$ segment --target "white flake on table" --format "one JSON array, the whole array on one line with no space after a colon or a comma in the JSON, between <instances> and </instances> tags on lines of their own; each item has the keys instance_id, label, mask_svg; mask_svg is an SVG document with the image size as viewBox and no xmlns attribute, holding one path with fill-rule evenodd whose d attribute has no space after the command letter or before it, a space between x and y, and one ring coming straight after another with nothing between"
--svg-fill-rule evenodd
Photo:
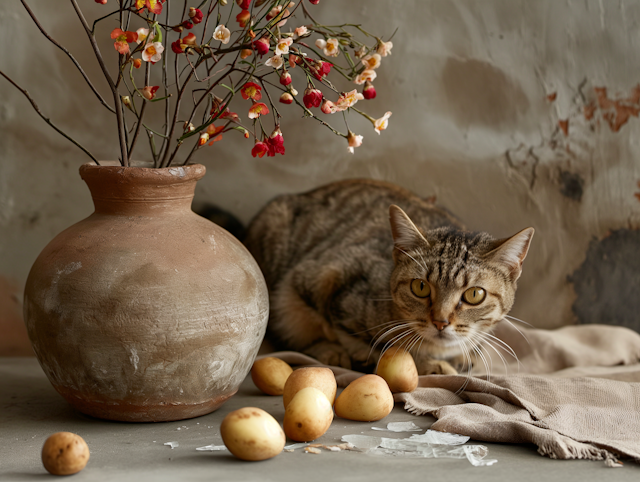
<instances>
[{"instance_id":1,"label":"white flake on table","mask_svg":"<svg viewBox=\"0 0 640 482\"><path fill-rule=\"evenodd\" d=\"M218 451L227 450L226 446L224 445L209 445L205 446L196 448L197 451Z\"/></svg>"},{"instance_id":2,"label":"white flake on table","mask_svg":"<svg viewBox=\"0 0 640 482\"><path fill-rule=\"evenodd\" d=\"M382 431L401 432L406 432L421 431L422 429L416 425L411 420L406 422L392 422L388 423L386 428L378 427L370 427L374 430Z\"/></svg>"},{"instance_id":3,"label":"white flake on table","mask_svg":"<svg viewBox=\"0 0 640 482\"><path fill-rule=\"evenodd\" d=\"M167 442L162 445L169 446L170 446L171 449L173 449L179 446L179 443L177 441L173 441L171 442Z\"/></svg>"}]
</instances>

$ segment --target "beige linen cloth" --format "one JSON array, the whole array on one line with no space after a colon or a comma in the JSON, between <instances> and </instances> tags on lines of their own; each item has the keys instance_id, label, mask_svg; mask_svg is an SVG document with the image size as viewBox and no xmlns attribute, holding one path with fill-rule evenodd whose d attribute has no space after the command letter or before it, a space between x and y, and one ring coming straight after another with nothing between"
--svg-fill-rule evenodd
<instances>
[{"instance_id":1,"label":"beige linen cloth","mask_svg":"<svg viewBox=\"0 0 640 482\"><path fill-rule=\"evenodd\" d=\"M481 362L474 367L473 376L428 375L420 377L419 387L414 392L394 394L396 402L403 402L406 410L417 415L432 414L437 420L431 429L466 435L477 441L536 444L540 454L559 459L582 459L605 460L611 464L618 458L631 458L640 463L640 334L625 328L600 325L569 326L556 330L516 329L504 322L493 334L513 349L519 361L509 354L507 349L494 342L495 350L488 347L485 352L490 369L489 375ZM271 353L293 365L321 365L316 360L297 352ZM341 387L363 374L331 366Z\"/></svg>"}]
</instances>

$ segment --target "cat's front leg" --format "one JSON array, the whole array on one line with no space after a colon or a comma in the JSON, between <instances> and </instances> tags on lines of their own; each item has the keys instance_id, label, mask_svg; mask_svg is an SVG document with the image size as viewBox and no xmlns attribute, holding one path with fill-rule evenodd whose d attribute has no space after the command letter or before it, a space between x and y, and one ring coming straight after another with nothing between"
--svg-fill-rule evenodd
<instances>
[{"instance_id":1,"label":"cat's front leg","mask_svg":"<svg viewBox=\"0 0 640 482\"><path fill-rule=\"evenodd\" d=\"M416 364L418 371L418 375L431 375L435 374L450 375L457 375L458 373L456 369L447 361L443 360L437 360L432 358L426 357L422 357L416 360Z\"/></svg>"},{"instance_id":2,"label":"cat's front leg","mask_svg":"<svg viewBox=\"0 0 640 482\"><path fill-rule=\"evenodd\" d=\"M351 369L351 361L348 352L342 345L328 341L322 341L303 350L304 353L316 359L326 365L336 366Z\"/></svg>"}]
</instances>

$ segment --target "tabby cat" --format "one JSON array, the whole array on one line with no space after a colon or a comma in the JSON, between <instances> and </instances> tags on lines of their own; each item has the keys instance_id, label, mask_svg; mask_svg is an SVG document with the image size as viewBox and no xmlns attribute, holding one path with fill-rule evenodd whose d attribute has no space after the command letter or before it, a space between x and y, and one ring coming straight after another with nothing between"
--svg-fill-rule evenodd
<instances>
[{"instance_id":1,"label":"tabby cat","mask_svg":"<svg viewBox=\"0 0 640 482\"><path fill-rule=\"evenodd\" d=\"M470 357L487 338L490 330L505 317L513 305L517 281L534 232L533 228L524 229L510 238L497 240L485 233L466 232L451 214L401 187L372 180L348 180L333 183L303 194L278 196L261 210L248 227L245 243L264 272L270 294L271 312L268 331L270 339L278 348L303 352L326 364L372 371L383 348L396 344L412 351L420 374L453 374L472 363Z\"/></svg>"}]
</instances>

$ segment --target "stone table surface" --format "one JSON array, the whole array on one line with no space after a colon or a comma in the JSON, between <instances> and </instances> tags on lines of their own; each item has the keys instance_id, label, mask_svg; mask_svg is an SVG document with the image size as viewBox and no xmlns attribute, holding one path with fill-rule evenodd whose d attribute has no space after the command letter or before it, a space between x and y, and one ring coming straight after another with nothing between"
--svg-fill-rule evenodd
<instances>
[{"instance_id":1,"label":"stone table surface","mask_svg":"<svg viewBox=\"0 0 640 482\"><path fill-rule=\"evenodd\" d=\"M42 466L40 452L45 439L54 432L65 431L77 433L85 439L91 451L89 463L83 471L71 477L74 482L89 481L244 481L348 481L387 480L439 482L512 480L516 482L640 480L640 465L627 462L623 468L606 468L603 462L572 460L568 461L554 460L538 455L534 445L497 444L481 443L489 448L488 458L499 460L495 465L475 468L465 459L411 459L388 456L374 456L354 451L326 452L316 455L297 450L292 453L284 452L272 459L260 462L247 462L236 459L227 451L212 452L196 451L197 447L222 444L219 427L226 413L245 406L257 406L269 412L281 423L284 415L281 397L262 396L248 376L237 394L214 413L194 419L161 423L123 423L104 421L85 416L73 410L52 388L35 358L0 358L0 481L41 481L51 477ZM408 433L388 433L371 430L372 426L384 427L388 422L411 421L426 430L435 419L428 417L412 416L397 404L392 413L380 422L370 423L356 422L335 418L329 431L317 441L328 445L338 443L344 434L360 434L398 438L409 437ZM179 446L172 450L165 442L178 442Z\"/></svg>"}]
</instances>

